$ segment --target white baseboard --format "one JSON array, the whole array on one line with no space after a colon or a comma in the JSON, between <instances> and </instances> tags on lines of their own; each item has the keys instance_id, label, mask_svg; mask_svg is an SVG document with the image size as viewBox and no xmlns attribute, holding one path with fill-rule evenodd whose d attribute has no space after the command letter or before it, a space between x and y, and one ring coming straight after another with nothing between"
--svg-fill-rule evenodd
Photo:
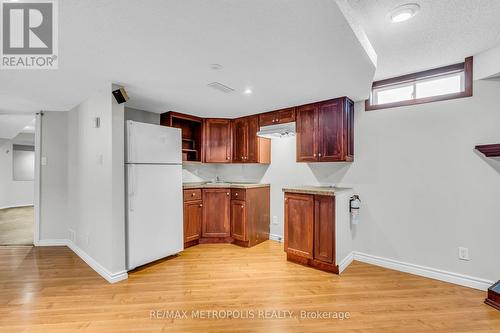
<instances>
[{"instance_id":1,"label":"white baseboard","mask_svg":"<svg viewBox=\"0 0 500 333\"><path fill-rule=\"evenodd\" d=\"M446 271L428 267L402 262L396 260L384 258L363 253L358 252L354 252L354 260L374 265L396 270L416 275L438 280L455 284L485 291L495 282L484 279Z\"/></svg>"},{"instance_id":2,"label":"white baseboard","mask_svg":"<svg viewBox=\"0 0 500 333\"><path fill-rule=\"evenodd\" d=\"M67 240L65 239L46 239L42 240L36 241L34 245L37 246L67 246Z\"/></svg>"},{"instance_id":3,"label":"white baseboard","mask_svg":"<svg viewBox=\"0 0 500 333\"><path fill-rule=\"evenodd\" d=\"M269 234L269 239L272 240L280 242L283 242L283 237L279 235L271 234Z\"/></svg>"},{"instance_id":4,"label":"white baseboard","mask_svg":"<svg viewBox=\"0 0 500 333\"><path fill-rule=\"evenodd\" d=\"M339 274L343 272L353 261L354 259L354 253L352 252L342 260L338 266L339 268Z\"/></svg>"},{"instance_id":5,"label":"white baseboard","mask_svg":"<svg viewBox=\"0 0 500 333\"><path fill-rule=\"evenodd\" d=\"M84 251L71 241L67 239L67 246L85 262L100 275L110 283L115 283L127 279L128 275L127 271L122 271L114 273L110 272Z\"/></svg>"},{"instance_id":6,"label":"white baseboard","mask_svg":"<svg viewBox=\"0 0 500 333\"><path fill-rule=\"evenodd\" d=\"M29 204L22 204L18 205L6 206L0 207L0 210L3 209L17 208L26 207L35 206L31 203Z\"/></svg>"}]
</instances>

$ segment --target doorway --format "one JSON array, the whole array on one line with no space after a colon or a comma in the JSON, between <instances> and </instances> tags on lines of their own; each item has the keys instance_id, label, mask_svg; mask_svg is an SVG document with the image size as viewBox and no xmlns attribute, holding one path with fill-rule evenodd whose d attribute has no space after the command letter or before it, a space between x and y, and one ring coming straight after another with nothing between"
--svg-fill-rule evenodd
<instances>
[{"instance_id":1,"label":"doorway","mask_svg":"<svg viewBox=\"0 0 500 333\"><path fill-rule=\"evenodd\" d=\"M34 114L0 114L0 246L30 246L34 244L35 225L36 169L35 156L37 119Z\"/></svg>"}]
</instances>

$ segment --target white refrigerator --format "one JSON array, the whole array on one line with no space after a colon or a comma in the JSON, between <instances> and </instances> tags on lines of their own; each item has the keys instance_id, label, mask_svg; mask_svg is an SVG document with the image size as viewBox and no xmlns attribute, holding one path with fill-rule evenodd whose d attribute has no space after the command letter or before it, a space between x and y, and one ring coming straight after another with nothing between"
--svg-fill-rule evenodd
<instances>
[{"instance_id":1,"label":"white refrigerator","mask_svg":"<svg viewBox=\"0 0 500 333\"><path fill-rule=\"evenodd\" d=\"M181 129L130 121L126 121L126 199L127 221L126 225L127 265L128 270L177 253L183 250L182 157L181 150Z\"/></svg>"}]
</instances>

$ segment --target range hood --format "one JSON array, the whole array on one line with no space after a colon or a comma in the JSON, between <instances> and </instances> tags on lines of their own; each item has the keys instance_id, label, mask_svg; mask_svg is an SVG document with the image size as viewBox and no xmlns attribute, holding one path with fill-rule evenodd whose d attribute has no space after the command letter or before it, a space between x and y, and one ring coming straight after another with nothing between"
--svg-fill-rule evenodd
<instances>
[{"instance_id":1,"label":"range hood","mask_svg":"<svg viewBox=\"0 0 500 333\"><path fill-rule=\"evenodd\" d=\"M276 138L288 137L295 136L296 128L296 122L290 122L281 124L265 126L261 127L259 132L257 132L257 136L271 139Z\"/></svg>"}]
</instances>

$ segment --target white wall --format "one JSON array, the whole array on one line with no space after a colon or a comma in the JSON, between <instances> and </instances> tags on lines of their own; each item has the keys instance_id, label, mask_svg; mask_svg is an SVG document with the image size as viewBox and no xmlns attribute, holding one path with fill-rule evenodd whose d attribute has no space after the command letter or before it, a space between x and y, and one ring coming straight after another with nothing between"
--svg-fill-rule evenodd
<instances>
[{"instance_id":1,"label":"white wall","mask_svg":"<svg viewBox=\"0 0 500 333\"><path fill-rule=\"evenodd\" d=\"M253 165L218 165L215 171L222 179L240 181L259 181L272 184L271 215L277 217L278 225L271 225L271 234L283 236L283 201L282 186L299 184L352 186L362 199L361 223L355 231L354 249L364 253L495 281L500 277L500 267L496 258L500 221L498 202L500 195L500 161L485 158L473 150L474 145L500 142L498 98L500 81L475 81L474 97L399 108L365 112L363 103L356 103L355 128L355 163L295 163L295 138L272 140L272 162L269 167ZM458 246L469 247L471 261L462 261L458 259Z\"/></svg>"},{"instance_id":2,"label":"white wall","mask_svg":"<svg viewBox=\"0 0 500 333\"><path fill-rule=\"evenodd\" d=\"M34 180L14 181L13 178L13 144L18 143L13 140L2 140L0 147L0 209L5 208L19 206L33 205L34 201Z\"/></svg>"},{"instance_id":3,"label":"white wall","mask_svg":"<svg viewBox=\"0 0 500 333\"><path fill-rule=\"evenodd\" d=\"M125 268L125 242L124 193L124 114L123 105L117 105L112 98L111 85L105 85L94 95L70 111L68 117L68 228L76 234L74 242L79 249L112 274L122 272ZM94 117L101 117L101 128L94 128Z\"/></svg>"},{"instance_id":4,"label":"white wall","mask_svg":"<svg viewBox=\"0 0 500 333\"><path fill-rule=\"evenodd\" d=\"M478 144L500 142L498 97L500 82L490 81L474 81L474 97L392 109L364 112L363 103L356 103L356 160L343 178L343 182L353 185L363 200L362 219L355 240L355 249L365 253L496 281L500 276L500 266L497 259L500 213L498 206L500 195L500 164L477 153L472 149ZM471 261L458 260L458 246L469 247Z\"/></svg>"},{"instance_id":5,"label":"white wall","mask_svg":"<svg viewBox=\"0 0 500 333\"><path fill-rule=\"evenodd\" d=\"M47 242L52 243L56 240L63 240L67 238L68 218L67 195L68 197L68 174L67 170L68 154L67 144L68 140L68 134L67 130L68 122L68 112L45 112L41 119L41 141L40 156L46 159L46 165L42 165L40 171L40 223L39 236L41 243Z\"/></svg>"}]
</instances>

